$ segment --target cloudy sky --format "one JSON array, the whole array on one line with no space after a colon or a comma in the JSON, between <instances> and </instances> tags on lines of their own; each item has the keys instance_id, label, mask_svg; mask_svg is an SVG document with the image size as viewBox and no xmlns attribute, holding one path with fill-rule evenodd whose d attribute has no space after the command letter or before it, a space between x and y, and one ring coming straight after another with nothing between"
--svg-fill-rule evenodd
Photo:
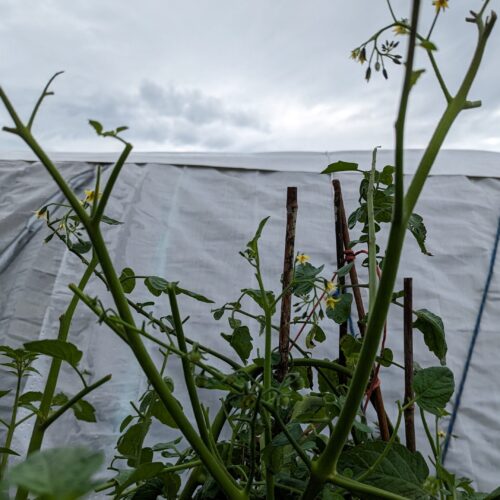
<instances>
[{"instance_id":1,"label":"cloudy sky","mask_svg":"<svg viewBox=\"0 0 500 500\"><path fill-rule=\"evenodd\" d=\"M101 121L105 127L130 126L126 136L141 151L246 151L370 149L378 144L389 149L393 144L393 124L402 78L402 68L390 64L388 81L376 73L368 85L364 79L364 67L349 59L350 51L391 20L384 0L140 0L0 0L0 83L23 115L27 115L48 77L59 69L66 72L53 84L57 95L47 100L34 129L42 144L53 151L103 151L116 149L112 141L100 140L86 124L89 118ZM445 144L449 148L500 150L499 24L491 38L483 64L470 97L483 100L483 108L463 112ZM432 38L439 49L436 56L451 90L456 89L475 44L476 27L463 21L469 8L479 9L481 0L449 0L450 8L441 16ZM445 105L430 67L415 89L410 110L407 147L423 147ZM0 151L23 149L17 138L1 133ZM422 32L426 32L434 12L431 0L423 0ZM397 17L409 17L409 0L392 0ZM418 57L417 67L428 67L424 53ZM399 53L404 54L405 37L400 37ZM2 108L0 115L2 126L9 121ZM499 11L499 0L492 0L491 7Z\"/></svg>"}]
</instances>

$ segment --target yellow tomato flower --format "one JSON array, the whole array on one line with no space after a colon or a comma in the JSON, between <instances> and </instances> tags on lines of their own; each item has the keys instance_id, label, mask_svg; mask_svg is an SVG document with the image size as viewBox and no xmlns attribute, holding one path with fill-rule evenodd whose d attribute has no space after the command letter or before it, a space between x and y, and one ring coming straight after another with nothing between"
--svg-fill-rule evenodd
<instances>
[{"instance_id":1,"label":"yellow tomato flower","mask_svg":"<svg viewBox=\"0 0 500 500\"><path fill-rule=\"evenodd\" d=\"M297 254L296 261L300 264L304 264L310 260L310 258L308 255L304 254L299 254L298 256Z\"/></svg>"},{"instance_id":2,"label":"yellow tomato flower","mask_svg":"<svg viewBox=\"0 0 500 500\"><path fill-rule=\"evenodd\" d=\"M446 432L442 430L439 430L438 433L438 437L444 439L446 436Z\"/></svg>"},{"instance_id":3,"label":"yellow tomato flower","mask_svg":"<svg viewBox=\"0 0 500 500\"><path fill-rule=\"evenodd\" d=\"M337 303L341 300L333 297L327 297L325 301L326 303L326 307L332 309L334 309Z\"/></svg>"},{"instance_id":4,"label":"yellow tomato flower","mask_svg":"<svg viewBox=\"0 0 500 500\"><path fill-rule=\"evenodd\" d=\"M406 27L400 24L399 24L395 26L394 25L393 32L397 35L404 35L408 33L408 31Z\"/></svg>"},{"instance_id":5,"label":"yellow tomato flower","mask_svg":"<svg viewBox=\"0 0 500 500\"><path fill-rule=\"evenodd\" d=\"M331 281L327 281L326 284L326 291L329 293L335 293L337 289L337 285L333 282Z\"/></svg>"},{"instance_id":6,"label":"yellow tomato flower","mask_svg":"<svg viewBox=\"0 0 500 500\"><path fill-rule=\"evenodd\" d=\"M433 3L436 9L436 12L440 12L440 11L445 9L449 7L448 2L448 0L434 0Z\"/></svg>"},{"instance_id":7,"label":"yellow tomato flower","mask_svg":"<svg viewBox=\"0 0 500 500\"><path fill-rule=\"evenodd\" d=\"M96 199L96 195L94 190L85 190L85 198L84 202L92 203ZM101 191L98 195L98 197L99 199L102 195Z\"/></svg>"}]
</instances>

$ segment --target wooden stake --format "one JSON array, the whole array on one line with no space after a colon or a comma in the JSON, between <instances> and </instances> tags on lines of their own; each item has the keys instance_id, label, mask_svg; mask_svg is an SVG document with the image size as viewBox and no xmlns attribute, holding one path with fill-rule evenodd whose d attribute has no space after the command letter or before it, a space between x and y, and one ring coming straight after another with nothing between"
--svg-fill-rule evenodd
<instances>
[{"instance_id":1,"label":"wooden stake","mask_svg":"<svg viewBox=\"0 0 500 500\"><path fill-rule=\"evenodd\" d=\"M380 387L376 387L369 398L377 414L378 422L382 440L389 441L390 437L389 421L385 409L382 395ZM349 248L350 238L349 231L341 189L340 181L335 178L332 182L335 195L333 199L338 200L338 207L335 201L336 214L338 213L341 223L342 232L343 248ZM360 330L361 336L364 336L365 328L363 321L365 317L365 312L363 300L361 294L357 272L355 263L350 270L350 278L351 284L358 315L358 325ZM342 249L342 256L344 251Z\"/></svg>"},{"instance_id":2,"label":"wooden stake","mask_svg":"<svg viewBox=\"0 0 500 500\"><path fill-rule=\"evenodd\" d=\"M405 378L405 405L414 398L413 390L413 332L412 327L413 323L412 312L412 278L404 278L404 356ZM416 452L416 444L414 418L414 405L410 405L404 412L406 440L406 446L411 452Z\"/></svg>"},{"instance_id":3,"label":"wooden stake","mask_svg":"<svg viewBox=\"0 0 500 500\"><path fill-rule=\"evenodd\" d=\"M337 270L344 266L345 260L344 249L345 251L344 240L344 227L342 214L343 208L343 202L341 189L339 180L333 180L334 194L334 207L335 229L336 248ZM340 325L339 326L339 363L345 366L346 360L343 352L341 348L342 339L347 335L347 321ZM345 277L342 276L338 278L339 287L342 288L345 284ZM342 383L346 383L345 376L340 379Z\"/></svg>"},{"instance_id":4,"label":"wooden stake","mask_svg":"<svg viewBox=\"0 0 500 500\"><path fill-rule=\"evenodd\" d=\"M277 376L280 381L284 379L288 370L290 343L289 339L290 335L290 329L291 307L292 295L290 287L293 279L294 251L296 221L298 208L297 191L297 187L287 187L287 200L286 204L287 214L284 259L282 283L283 285L283 292L281 304L281 312L279 336L279 345L280 361L277 372Z\"/></svg>"}]
</instances>

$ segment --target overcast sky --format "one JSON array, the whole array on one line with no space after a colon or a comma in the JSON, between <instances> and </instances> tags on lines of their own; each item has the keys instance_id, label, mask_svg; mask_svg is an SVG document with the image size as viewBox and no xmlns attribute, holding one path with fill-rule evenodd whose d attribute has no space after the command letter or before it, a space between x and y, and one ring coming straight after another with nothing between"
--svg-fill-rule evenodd
<instances>
[{"instance_id":1,"label":"overcast sky","mask_svg":"<svg viewBox=\"0 0 500 500\"><path fill-rule=\"evenodd\" d=\"M220 151L349 150L393 147L393 123L401 85L402 67L388 66L389 80L376 73L368 85L364 79L364 67L348 58L351 50L391 20L384 0L138 0L0 0L0 82L25 117L49 76L60 69L66 72L54 82L55 97L48 98L34 129L42 144L53 151L103 151L116 149L112 141L99 139L86 123L89 118L101 121L105 127L130 126L126 136L141 151ZM493 34L470 98L483 100L483 107L462 113L444 147L500 151L500 66L498 62L500 42L500 22ZM475 43L476 27L463 21L470 8L479 9L481 0L449 0L450 8L440 17L433 39L439 50L436 55L451 90L457 88ZM423 147L445 105L430 67L415 89L410 110L406 147ZM0 151L23 149L18 139L5 133L0 134ZM423 0L422 32L426 32L433 13L432 0ZM409 0L393 0L397 17L409 17ZM418 58L417 67L429 67L423 53ZM1 125L9 123L3 108L0 112ZM404 54L405 37L400 37L399 53ZM498 0L492 0L491 7L498 10Z\"/></svg>"}]
</instances>

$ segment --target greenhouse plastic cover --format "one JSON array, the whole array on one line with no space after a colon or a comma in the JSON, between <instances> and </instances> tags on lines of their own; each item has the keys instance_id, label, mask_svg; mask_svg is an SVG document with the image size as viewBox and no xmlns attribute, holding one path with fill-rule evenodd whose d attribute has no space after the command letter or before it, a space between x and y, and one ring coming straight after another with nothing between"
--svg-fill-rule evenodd
<instances>
[{"instance_id":1,"label":"greenhouse plastic cover","mask_svg":"<svg viewBox=\"0 0 500 500\"><path fill-rule=\"evenodd\" d=\"M318 173L332 160L358 161L368 169L372 152L337 153L290 153L233 155L140 153L122 170L106 214L125 223L105 228L105 234L118 269L131 266L137 274L161 276L207 296L220 305L237 298L242 288L256 286L252 268L238 255L254 233L261 218L271 215L260 242L265 285L279 293L284 251L286 186L297 186L299 203L296 250L309 254L314 265L325 264L325 277L336 269L331 178ZM448 343L447 363L459 381L464 368L486 280L500 212L500 153L443 151L434 174L429 178L415 212L423 216L428 232L427 245L433 257L423 255L411 235L406 240L396 289L401 290L403 277L413 277L415 310L425 308L443 317ZM72 297L67 284L78 281L83 271L82 264L57 241L42 244L48 231L32 212L50 200L59 200L55 185L42 166L25 155L4 154L0 166L0 339L15 347L27 341L57 337L58 319ZM495 269L460 406L446 465L461 475L470 476L483 492L500 485L500 393L496 379L500 354L500 261ZM136 401L147 387L139 367L122 341L80 304L69 338L85 353L81 363L93 381L111 372L113 379L87 398L96 407L98 424L81 422L68 413L47 434L45 446L81 443L107 450L109 463L122 419L131 412L129 401ZM227 320L214 321L208 304L181 297L181 313L190 318L185 327L187 335L233 357L232 349L219 334L228 331ZM63 174L80 193L93 185L95 166L91 161L112 161L111 155L55 155ZM403 399L402 374L398 368L382 368L382 392L391 418L396 418L394 401ZM402 309L392 307L388 324L388 344L394 351L394 359L402 361ZM348 213L356 207L359 175L348 173L339 176ZM327 340L315 348L314 357L336 357L338 328L327 322ZM419 331L415 331L415 359L422 368L440 364L428 351ZM177 395L189 415L189 404L183 393L179 362L170 358L166 374L175 380ZM79 380L65 367L58 388L69 394L77 393ZM153 428L151 443L164 442L178 435L178 431L163 427ZM29 420L19 428L14 448L24 450L31 433ZM202 389L203 400L215 410L221 394ZM97 280L88 285L88 294L105 299L107 295ZM156 300L155 311L160 317L170 313L164 295ZM27 380L25 390L42 390L42 379L35 375ZM411 150L407 155L408 171L412 173L421 152ZM417 443L430 455L420 422L417 417ZM144 286L137 286L133 296L139 301L151 300ZM392 162L392 152L379 152L379 166ZM50 360L41 356L35 366L44 375ZM5 414L8 404L3 398L1 412ZM248 302L248 309L257 313L256 306ZM155 360L160 356L150 344Z\"/></svg>"}]
</instances>

